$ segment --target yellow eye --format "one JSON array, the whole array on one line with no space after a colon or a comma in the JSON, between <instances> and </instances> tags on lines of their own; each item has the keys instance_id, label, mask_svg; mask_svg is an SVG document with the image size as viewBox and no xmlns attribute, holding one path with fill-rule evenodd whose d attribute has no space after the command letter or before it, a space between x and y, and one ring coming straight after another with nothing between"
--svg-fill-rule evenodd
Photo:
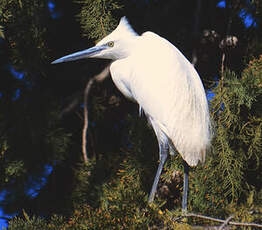
<instances>
[{"instance_id":1,"label":"yellow eye","mask_svg":"<svg viewBox=\"0 0 262 230\"><path fill-rule=\"evenodd\" d=\"M114 46L114 42L112 41L111 41L106 44L110 47L113 47Z\"/></svg>"}]
</instances>

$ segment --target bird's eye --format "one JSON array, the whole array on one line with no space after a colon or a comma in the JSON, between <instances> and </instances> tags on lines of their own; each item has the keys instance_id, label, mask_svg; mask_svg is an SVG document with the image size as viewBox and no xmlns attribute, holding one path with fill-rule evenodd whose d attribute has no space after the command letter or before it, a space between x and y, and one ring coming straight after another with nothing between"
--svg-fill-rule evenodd
<instances>
[{"instance_id":1,"label":"bird's eye","mask_svg":"<svg viewBox=\"0 0 262 230\"><path fill-rule=\"evenodd\" d=\"M114 46L114 42L112 41L111 41L107 43L108 47L113 47Z\"/></svg>"}]
</instances>

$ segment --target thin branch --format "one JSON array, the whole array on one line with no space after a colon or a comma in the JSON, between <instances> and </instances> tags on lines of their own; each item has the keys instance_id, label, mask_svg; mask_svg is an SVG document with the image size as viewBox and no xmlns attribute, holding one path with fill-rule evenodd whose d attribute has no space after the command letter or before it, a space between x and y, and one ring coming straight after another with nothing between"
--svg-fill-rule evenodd
<instances>
[{"instance_id":1,"label":"thin branch","mask_svg":"<svg viewBox=\"0 0 262 230\"><path fill-rule=\"evenodd\" d=\"M235 215L232 215L228 217L225 221L219 228L218 230L222 230L227 226L229 222L234 216Z\"/></svg>"},{"instance_id":2,"label":"thin branch","mask_svg":"<svg viewBox=\"0 0 262 230\"><path fill-rule=\"evenodd\" d=\"M83 118L81 114L77 111L75 111L75 113L80 120L83 121Z\"/></svg>"},{"instance_id":3,"label":"thin branch","mask_svg":"<svg viewBox=\"0 0 262 230\"><path fill-rule=\"evenodd\" d=\"M102 17L100 17L100 22L102 30L104 36L106 36L106 34L104 26Z\"/></svg>"},{"instance_id":4,"label":"thin branch","mask_svg":"<svg viewBox=\"0 0 262 230\"><path fill-rule=\"evenodd\" d=\"M109 68L110 64L106 66L102 72L96 75L89 80L85 88L84 93L84 124L82 132L82 150L84 162L87 163L88 161L87 156L86 141L88 126L88 111L87 106L89 93L94 82L100 82L104 80L109 74Z\"/></svg>"},{"instance_id":5,"label":"thin branch","mask_svg":"<svg viewBox=\"0 0 262 230\"><path fill-rule=\"evenodd\" d=\"M222 75L221 80L223 84L224 76L224 69L225 55L225 51L223 51L221 63L221 77Z\"/></svg>"},{"instance_id":6,"label":"thin branch","mask_svg":"<svg viewBox=\"0 0 262 230\"><path fill-rule=\"evenodd\" d=\"M186 217L197 217L199 218L208 220L222 223L224 223L228 220L224 220L216 218L206 216L192 213L189 213L184 216ZM229 221L228 223L229 225L240 226L246 226L253 227L262 228L262 224L250 223L243 223L239 222Z\"/></svg>"},{"instance_id":7,"label":"thin branch","mask_svg":"<svg viewBox=\"0 0 262 230\"><path fill-rule=\"evenodd\" d=\"M80 102L80 94L77 94L68 105L64 108L60 114L60 117L62 117L66 114L74 110L75 106L76 108L77 106Z\"/></svg>"},{"instance_id":8,"label":"thin branch","mask_svg":"<svg viewBox=\"0 0 262 230\"><path fill-rule=\"evenodd\" d=\"M84 91L84 124L82 134L82 150L84 162L87 163L88 161L87 157L86 142L86 138L88 126L88 118L87 101L88 95L92 85L95 77L94 77L90 79L89 80Z\"/></svg>"},{"instance_id":9,"label":"thin branch","mask_svg":"<svg viewBox=\"0 0 262 230\"><path fill-rule=\"evenodd\" d=\"M21 0L17 1L19 2L19 5L22 10L23 6L23 5Z\"/></svg>"},{"instance_id":10,"label":"thin branch","mask_svg":"<svg viewBox=\"0 0 262 230\"><path fill-rule=\"evenodd\" d=\"M1 219L8 221L12 219L12 218L7 217L3 216L0 216L0 220Z\"/></svg>"},{"instance_id":11,"label":"thin branch","mask_svg":"<svg viewBox=\"0 0 262 230\"><path fill-rule=\"evenodd\" d=\"M219 230L219 226L193 226L190 228L197 230ZM225 226L223 230L228 230L233 229L228 226L226 228Z\"/></svg>"}]
</instances>

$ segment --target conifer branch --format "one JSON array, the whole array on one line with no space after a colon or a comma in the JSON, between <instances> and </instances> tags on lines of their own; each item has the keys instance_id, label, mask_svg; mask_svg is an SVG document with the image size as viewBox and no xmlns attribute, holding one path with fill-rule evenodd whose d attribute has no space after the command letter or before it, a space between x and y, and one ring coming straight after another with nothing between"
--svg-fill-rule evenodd
<instances>
[{"instance_id":1,"label":"conifer branch","mask_svg":"<svg viewBox=\"0 0 262 230\"><path fill-rule=\"evenodd\" d=\"M100 82L104 80L109 74L109 68L110 64L106 66L102 72L96 75L90 79L89 80L85 88L84 93L84 124L82 132L82 150L84 162L87 163L88 161L87 156L86 141L88 126L88 111L87 106L89 93L94 82Z\"/></svg>"}]
</instances>

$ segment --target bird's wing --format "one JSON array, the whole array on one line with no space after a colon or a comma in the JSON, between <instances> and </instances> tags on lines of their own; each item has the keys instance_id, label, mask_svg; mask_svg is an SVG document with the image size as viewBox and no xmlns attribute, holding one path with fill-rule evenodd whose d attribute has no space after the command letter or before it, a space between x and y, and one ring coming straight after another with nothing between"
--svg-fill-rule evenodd
<instances>
[{"instance_id":1,"label":"bird's wing","mask_svg":"<svg viewBox=\"0 0 262 230\"><path fill-rule=\"evenodd\" d=\"M200 79L197 73L193 67L181 53L173 45L163 38L151 32L146 32L140 38L132 53L132 55L127 58L114 62L111 69L115 72L112 77L117 86L125 95L130 96L135 99L154 123L158 125L161 129L172 141L174 145L183 158L189 165L194 166L200 161L204 160L205 150L209 142L210 137L209 130L209 117L206 96ZM121 84L125 86L125 89L121 88ZM125 92L127 88L129 93Z\"/></svg>"},{"instance_id":2,"label":"bird's wing","mask_svg":"<svg viewBox=\"0 0 262 230\"><path fill-rule=\"evenodd\" d=\"M116 61L111 64L110 69L111 76L114 83L121 92L123 95L132 100L135 100L130 89L130 80L127 78L131 75L129 74L130 70L130 66L127 58L123 59L121 59Z\"/></svg>"}]
</instances>

